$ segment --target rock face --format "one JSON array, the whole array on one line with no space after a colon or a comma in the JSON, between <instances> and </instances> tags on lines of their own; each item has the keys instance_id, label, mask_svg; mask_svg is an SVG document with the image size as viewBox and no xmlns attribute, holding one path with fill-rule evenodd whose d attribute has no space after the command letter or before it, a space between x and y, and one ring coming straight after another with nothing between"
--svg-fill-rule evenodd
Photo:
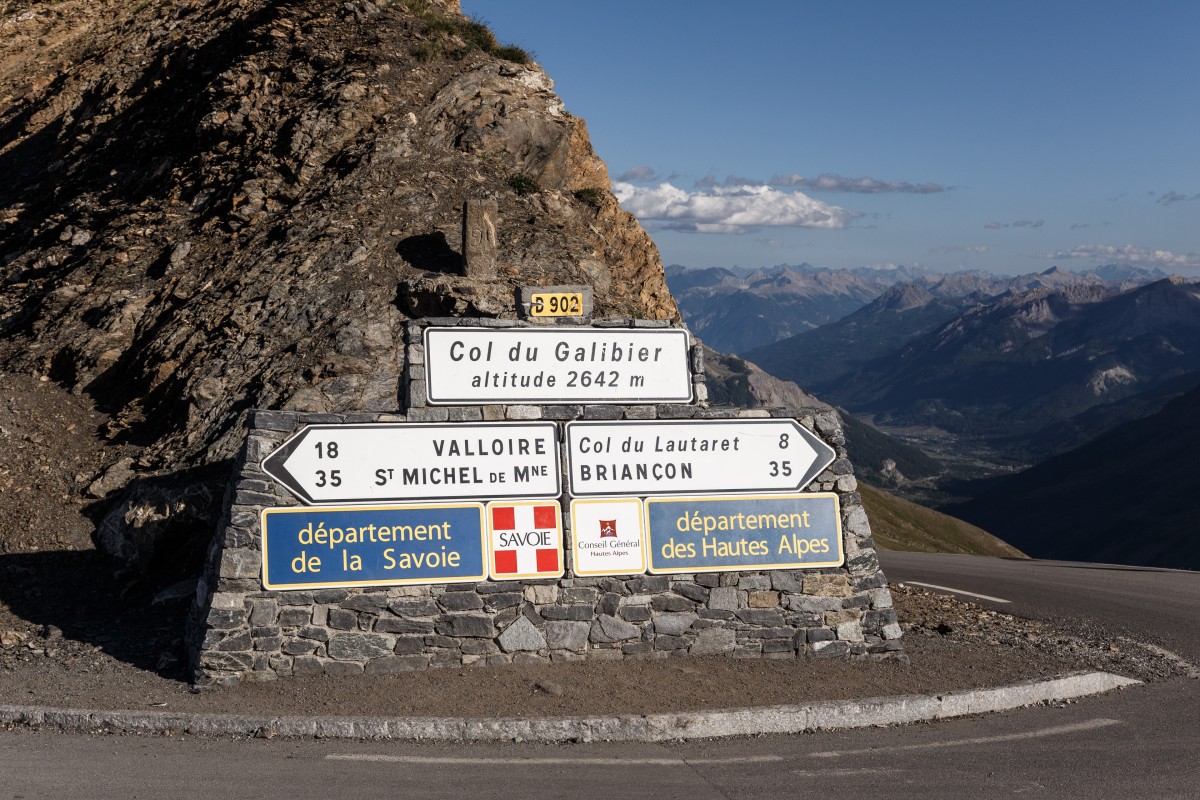
<instances>
[{"instance_id":1,"label":"rock face","mask_svg":"<svg viewBox=\"0 0 1200 800\"><path fill-rule=\"evenodd\" d=\"M474 40L455 3L234 0L133 3L70 1L30 7L0 20L0 167L0 369L41 375L96 398L112 413L111 439L143 446L135 474L160 473L232 457L244 434L244 412L254 407L330 412L395 409L399 390L394 354L403 345L404 320L432 315L512 317L517 286L583 283L595 285L596 314L676 318L655 245L610 193L606 167L593 153L583 121L568 114L538 65L505 60ZM471 201L495 202L494 269L488 278L464 275L464 206Z\"/></svg>"}]
</instances>

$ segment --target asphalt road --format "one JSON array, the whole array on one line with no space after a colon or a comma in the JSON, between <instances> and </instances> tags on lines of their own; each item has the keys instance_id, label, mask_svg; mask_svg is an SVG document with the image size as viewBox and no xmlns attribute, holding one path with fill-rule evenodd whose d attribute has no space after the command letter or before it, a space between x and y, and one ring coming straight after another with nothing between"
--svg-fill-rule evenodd
<instances>
[{"instance_id":1,"label":"asphalt road","mask_svg":"<svg viewBox=\"0 0 1200 800\"><path fill-rule=\"evenodd\" d=\"M1039 797L1096 800L1107 798L1197 798L1200 788L1200 680L1177 679L1052 708L1024 709L1003 714L896 728L672 744L488 745L425 745L414 743L171 739L16 732L0 736L0 798L102 797L393 798L623 797L688 798L856 797L885 791L888 798ZM1188 656L1197 653L1200 574L944 556L883 555L890 579L927 583L1012 601L995 607L1044 617L1099 616Z\"/></svg>"}]
</instances>

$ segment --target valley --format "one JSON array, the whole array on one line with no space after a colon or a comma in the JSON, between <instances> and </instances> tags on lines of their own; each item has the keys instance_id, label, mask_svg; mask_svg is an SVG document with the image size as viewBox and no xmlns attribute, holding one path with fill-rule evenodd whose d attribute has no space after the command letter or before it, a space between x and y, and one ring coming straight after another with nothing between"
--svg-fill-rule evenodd
<instances>
[{"instance_id":1,"label":"valley","mask_svg":"<svg viewBox=\"0 0 1200 800\"><path fill-rule=\"evenodd\" d=\"M907 499L963 517L1037 557L1108 558L1128 563L1197 567L1177 547L1191 490L1162 494L1150 516L1163 522L1146 543L1129 544L1127 529L1095 519L1085 535L1068 534L1076 520L1090 519L1088 496L1110 476L1127 486L1152 470L1153 437L1162 438L1162 426L1186 426L1177 410L1200 384L1200 284L1132 266L1112 265L1083 274L1056 269L1011 278L976 272L942 275L896 270L877 295L841 317L820 323L844 307L843 284L818 314L820 294L808 285L806 330L737 350L747 368L756 366L838 408L847 418L847 445L865 481ZM766 292L765 275L805 275L817 270L806 265L759 271L742 279L733 293ZM713 269L691 277L678 305L690 321L698 285L712 285ZM718 329L740 328L749 336L755 325L739 319L740 305L728 303ZM694 332L702 338L715 318L711 311L697 317ZM673 267L667 278L673 290L686 275ZM1128 514L1113 512L1107 517L1134 525ZM1125 467L1129 461L1143 465L1135 476ZM726 289L735 282L731 273L720 277ZM1139 440L1130 431L1155 431ZM873 274L878 287L888 276ZM841 271L858 281L856 271Z\"/></svg>"}]
</instances>

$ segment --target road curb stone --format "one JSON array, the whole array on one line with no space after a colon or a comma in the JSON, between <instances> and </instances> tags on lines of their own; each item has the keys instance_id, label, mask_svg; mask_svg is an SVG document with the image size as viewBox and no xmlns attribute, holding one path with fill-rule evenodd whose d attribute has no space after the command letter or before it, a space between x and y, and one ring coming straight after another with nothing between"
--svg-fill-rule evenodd
<instances>
[{"instance_id":1,"label":"road curb stone","mask_svg":"<svg viewBox=\"0 0 1200 800\"><path fill-rule=\"evenodd\" d=\"M803 732L901 724L1001 711L1047 702L1062 701L1140 684L1137 680L1105 672L1079 672L1003 686L927 695L909 695L725 710L627 715L477 719L473 718L289 716L183 713L164 711L112 711L0 705L0 724L42 727L73 733L159 733L166 730L221 736L274 736L292 738L547 742L634 741L647 742Z\"/></svg>"}]
</instances>

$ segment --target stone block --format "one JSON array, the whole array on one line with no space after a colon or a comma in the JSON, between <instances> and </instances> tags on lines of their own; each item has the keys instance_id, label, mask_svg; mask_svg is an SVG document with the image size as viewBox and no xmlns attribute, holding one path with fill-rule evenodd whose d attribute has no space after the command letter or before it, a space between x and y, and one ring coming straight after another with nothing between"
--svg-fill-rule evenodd
<instances>
[{"instance_id":1,"label":"stone block","mask_svg":"<svg viewBox=\"0 0 1200 800\"><path fill-rule=\"evenodd\" d=\"M404 597L393 597L388 600L388 609L398 616L407 618L414 617L429 617L436 616L441 613L437 604L430 598Z\"/></svg>"},{"instance_id":2,"label":"stone block","mask_svg":"<svg viewBox=\"0 0 1200 800\"><path fill-rule=\"evenodd\" d=\"M840 623L836 628L836 635L838 640L855 643L864 641L863 629L859 621Z\"/></svg>"},{"instance_id":3,"label":"stone block","mask_svg":"<svg viewBox=\"0 0 1200 800\"><path fill-rule=\"evenodd\" d=\"M520 591L513 592L500 592L484 595L486 610L494 612L502 609L520 605L524 599L524 593Z\"/></svg>"},{"instance_id":4,"label":"stone block","mask_svg":"<svg viewBox=\"0 0 1200 800\"><path fill-rule=\"evenodd\" d=\"M479 614L446 614L438 621L435 628L441 634L454 637L495 638L496 630L491 617Z\"/></svg>"},{"instance_id":5,"label":"stone block","mask_svg":"<svg viewBox=\"0 0 1200 800\"><path fill-rule=\"evenodd\" d=\"M701 604L707 603L709 595L709 590L705 587L694 583L678 582L671 587L674 592L695 602Z\"/></svg>"},{"instance_id":6,"label":"stone block","mask_svg":"<svg viewBox=\"0 0 1200 800\"><path fill-rule=\"evenodd\" d=\"M246 623L247 615L245 609L229 609L227 610L214 608L209 611L207 622L210 628L221 629L228 629L241 627Z\"/></svg>"},{"instance_id":7,"label":"stone block","mask_svg":"<svg viewBox=\"0 0 1200 800\"><path fill-rule=\"evenodd\" d=\"M564 603L583 603L594 604L599 595L598 589L591 587L581 586L568 588L561 590L561 596Z\"/></svg>"},{"instance_id":8,"label":"stone block","mask_svg":"<svg viewBox=\"0 0 1200 800\"><path fill-rule=\"evenodd\" d=\"M596 613L602 615L607 615L611 616L616 614L621 602L621 596L614 593L606 593L600 599L596 607Z\"/></svg>"},{"instance_id":9,"label":"stone block","mask_svg":"<svg viewBox=\"0 0 1200 800\"><path fill-rule=\"evenodd\" d=\"M844 641L821 641L811 645L812 651L814 656L822 658L846 658L850 653L850 644Z\"/></svg>"},{"instance_id":10,"label":"stone block","mask_svg":"<svg viewBox=\"0 0 1200 800\"><path fill-rule=\"evenodd\" d=\"M749 608L739 610L736 614L737 618L745 623L766 627L780 627L784 625L784 620L782 615L778 610L772 609L756 609Z\"/></svg>"},{"instance_id":11,"label":"stone block","mask_svg":"<svg viewBox=\"0 0 1200 800\"><path fill-rule=\"evenodd\" d=\"M464 611L481 610L483 606L483 599L473 591L457 591L455 592L446 592L437 598L437 603L444 609L448 611Z\"/></svg>"},{"instance_id":12,"label":"stone block","mask_svg":"<svg viewBox=\"0 0 1200 800\"><path fill-rule=\"evenodd\" d=\"M688 651L692 655L701 655L724 654L732 653L736 646L736 636L734 631L722 628L708 628L700 632Z\"/></svg>"},{"instance_id":13,"label":"stone block","mask_svg":"<svg viewBox=\"0 0 1200 800\"><path fill-rule=\"evenodd\" d=\"M656 612L683 612L694 611L698 605L695 602L684 597L674 594L662 594L652 597L651 606Z\"/></svg>"},{"instance_id":14,"label":"stone block","mask_svg":"<svg viewBox=\"0 0 1200 800\"><path fill-rule=\"evenodd\" d=\"M525 599L532 603L539 605L551 604L557 602L559 594L559 587L555 585L533 585L524 587L524 595Z\"/></svg>"},{"instance_id":15,"label":"stone block","mask_svg":"<svg viewBox=\"0 0 1200 800\"><path fill-rule=\"evenodd\" d=\"M591 626L590 622L552 621L545 624L545 635L548 648L555 650L586 651Z\"/></svg>"},{"instance_id":16,"label":"stone block","mask_svg":"<svg viewBox=\"0 0 1200 800\"><path fill-rule=\"evenodd\" d=\"M341 607L347 609L377 613L381 612L387 608L389 599L385 593L353 594L341 602Z\"/></svg>"},{"instance_id":17,"label":"stone block","mask_svg":"<svg viewBox=\"0 0 1200 800\"><path fill-rule=\"evenodd\" d=\"M653 618L653 612L649 606L641 605L623 606L619 612L621 618L633 623L644 622Z\"/></svg>"},{"instance_id":18,"label":"stone block","mask_svg":"<svg viewBox=\"0 0 1200 800\"><path fill-rule=\"evenodd\" d=\"M336 630L348 631L358 628L358 616L355 612L343 609L330 609L328 616L328 626Z\"/></svg>"},{"instance_id":19,"label":"stone block","mask_svg":"<svg viewBox=\"0 0 1200 800\"><path fill-rule=\"evenodd\" d=\"M500 648L492 640L480 639L471 639L463 642L461 650L466 655L480 656L496 654L500 652Z\"/></svg>"},{"instance_id":20,"label":"stone block","mask_svg":"<svg viewBox=\"0 0 1200 800\"><path fill-rule=\"evenodd\" d=\"M310 655L316 652L319 645L319 643L309 639L295 638L290 639L286 639L281 643L280 650L283 654L296 656L305 655Z\"/></svg>"},{"instance_id":21,"label":"stone block","mask_svg":"<svg viewBox=\"0 0 1200 800\"><path fill-rule=\"evenodd\" d=\"M246 652L221 652L209 651L202 654L200 661L200 669L205 670L243 672L252 669L254 661L253 653Z\"/></svg>"},{"instance_id":22,"label":"stone block","mask_svg":"<svg viewBox=\"0 0 1200 800\"><path fill-rule=\"evenodd\" d=\"M850 597L852 593L849 577L845 575L829 575L811 574L804 577L803 594L826 597Z\"/></svg>"},{"instance_id":23,"label":"stone block","mask_svg":"<svg viewBox=\"0 0 1200 800\"><path fill-rule=\"evenodd\" d=\"M252 649L252 638L249 630L239 630L241 631L231 632L221 640L216 649L222 651L247 651Z\"/></svg>"},{"instance_id":24,"label":"stone block","mask_svg":"<svg viewBox=\"0 0 1200 800\"><path fill-rule=\"evenodd\" d=\"M777 608L779 605L779 596L778 592L772 591L750 591L747 597L747 603L750 608Z\"/></svg>"},{"instance_id":25,"label":"stone block","mask_svg":"<svg viewBox=\"0 0 1200 800\"><path fill-rule=\"evenodd\" d=\"M764 591L771 588L771 579L769 575L761 574L743 574L739 575L738 584L738 588L747 591Z\"/></svg>"},{"instance_id":26,"label":"stone block","mask_svg":"<svg viewBox=\"0 0 1200 800\"><path fill-rule=\"evenodd\" d=\"M592 624L589 636L591 641L601 643L610 643L639 638L642 630L637 626L610 615L605 614L598 617Z\"/></svg>"},{"instance_id":27,"label":"stone block","mask_svg":"<svg viewBox=\"0 0 1200 800\"><path fill-rule=\"evenodd\" d=\"M802 592L803 586L803 575L798 573L782 570L771 572L770 576L771 580L771 588L777 591L781 591L797 593Z\"/></svg>"},{"instance_id":28,"label":"stone block","mask_svg":"<svg viewBox=\"0 0 1200 800\"><path fill-rule=\"evenodd\" d=\"M262 568L261 554L258 550L244 549L227 549L223 551L219 575L223 578L255 578L260 575ZM274 498L270 498L268 505L274 505L276 502Z\"/></svg>"},{"instance_id":29,"label":"stone block","mask_svg":"<svg viewBox=\"0 0 1200 800\"><path fill-rule=\"evenodd\" d=\"M547 620L564 620L591 621L594 615L593 606L586 604L576 604L572 605L553 605L541 607L540 616Z\"/></svg>"},{"instance_id":30,"label":"stone block","mask_svg":"<svg viewBox=\"0 0 1200 800\"><path fill-rule=\"evenodd\" d=\"M424 641L422 636L415 635L397 636L393 652L397 655L410 655L422 653L425 649Z\"/></svg>"},{"instance_id":31,"label":"stone block","mask_svg":"<svg viewBox=\"0 0 1200 800\"><path fill-rule=\"evenodd\" d=\"M336 635L328 642L327 649L330 657L337 660L350 661L363 661L392 654L396 643L394 637L373 633L344 633Z\"/></svg>"},{"instance_id":32,"label":"stone block","mask_svg":"<svg viewBox=\"0 0 1200 800\"><path fill-rule=\"evenodd\" d=\"M832 628L849 622L856 622L860 620L862 615L858 611L851 609L843 609L843 610L827 612L823 616L824 625Z\"/></svg>"},{"instance_id":33,"label":"stone block","mask_svg":"<svg viewBox=\"0 0 1200 800\"><path fill-rule=\"evenodd\" d=\"M434 622L427 620L412 620L393 617L379 617L374 624L374 631L384 633L409 634L428 634L434 631Z\"/></svg>"},{"instance_id":34,"label":"stone block","mask_svg":"<svg viewBox=\"0 0 1200 800\"><path fill-rule=\"evenodd\" d=\"M875 609L891 609L893 606L893 599L890 590L886 588L873 588L868 591L870 606Z\"/></svg>"},{"instance_id":35,"label":"stone block","mask_svg":"<svg viewBox=\"0 0 1200 800\"><path fill-rule=\"evenodd\" d=\"M515 652L538 651L547 648L547 640L544 634L531 622L525 616L520 617L501 634L498 641L501 648L506 652Z\"/></svg>"},{"instance_id":36,"label":"stone block","mask_svg":"<svg viewBox=\"0 0 1200 800\"><path fill-rule=\"evenodd\" d=\"M699 617L694 613L669 613L656 615L653 622L655 632L661 636L680 636L691 628Z\"/></svg>"},{"instance_id":37,"label":"stone block","mask_svg":"<svg viewBox=\"0 0 1200 800\"><path fill-rule=\"evenodd\" d=\"M715 587L710 590L708 604L709 608L715 610L732 611L736 612L739 608L740 594L739 590L734 587Z\"/></svg>"},{"instance_id":38,"label":"stone block","mask_svg":"<svg viewBox=\"0 0 1200 800\"><path fill-rule=\"evenodd\" d=\"M629 592L636 594L654 594L667 591L670 587L670 581L668 576L664 575L645 575L629 579L626 583Z\"/></svg>"}]
</instances>

